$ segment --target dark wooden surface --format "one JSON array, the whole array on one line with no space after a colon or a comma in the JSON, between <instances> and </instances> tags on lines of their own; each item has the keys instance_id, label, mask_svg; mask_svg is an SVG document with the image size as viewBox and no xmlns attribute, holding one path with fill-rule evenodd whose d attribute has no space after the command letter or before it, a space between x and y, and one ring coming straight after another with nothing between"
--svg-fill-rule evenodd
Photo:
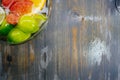
<instances>
[{"instance_id":1,"label":"dark wooden surface","mask_svg":"<svg viewBox=\"0 0 120 80\"><path fill-rule=\"evenodd\" d=\"M35 39L24 44L16 46L11 46L4 43L0 43L0 74L1 72L0 80L6 80L4 79L11 80L120 80L120 13L117 12L115 8L114 3L115 0L53 0L52 6L52 10L48 25L45 30L40 33ZM8 55L12 56L12 62L9 63L6 59Z\"/></svg>"}]
</instances>

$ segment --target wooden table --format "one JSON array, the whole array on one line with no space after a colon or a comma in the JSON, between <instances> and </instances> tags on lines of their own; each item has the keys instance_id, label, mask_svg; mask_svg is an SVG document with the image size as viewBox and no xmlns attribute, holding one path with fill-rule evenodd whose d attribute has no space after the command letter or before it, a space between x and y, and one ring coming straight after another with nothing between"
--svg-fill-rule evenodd
<instances>
[{"instance_id":1,"label":"wooden table","mask_svg":"<svg viewBox=\"0 0 120 80\"><path fill-rule=\"evenodd\" d=\"M4 79L11 80L120 80L120 13L118 13L114 5L114 0L53 0L52 7L52 12L50 17L49 20L48 26L34 39L33 40L21 45L13 46L8 45L4 43L1 43L0 48L0 74L1 72L0 80L6 80Z\"/></svg>"}]
</instances>

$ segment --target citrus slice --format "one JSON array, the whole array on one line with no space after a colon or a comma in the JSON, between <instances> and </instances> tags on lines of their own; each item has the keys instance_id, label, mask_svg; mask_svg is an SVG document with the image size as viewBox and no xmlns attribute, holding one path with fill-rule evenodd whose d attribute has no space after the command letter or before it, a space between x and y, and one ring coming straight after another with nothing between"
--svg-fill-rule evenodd
<instances>
[{"instance_id":1,"label":"citrus slice","mask_svg":"<svg viewBox=\"0 0 120 80\"><path fill-rule=\"evenodd\" d=\"M1 6L0 9L0 26L3 21L4 21L5 17L5 12Z\"/></svg>"},{"instance_id":2,"label":"citrus slice","mask_svg":"<svg viewBox=\"0 0 120 80\"><path fill-rule=\"evenodd\" d=\"M18 1L24 1L22 0L2 0L2 5L4 8L8 8L14 3Z\"/></svg>"},{"instance_id":3,"label":"citrus slice","mask_svg":"<svg viewBox=\"0 0 120 80\"><path fill-rule=\"evenodd\" d=\"M17 28L13 28L9 33L7 37L9 43L18 44L16 43L21 43L25 41L29 38L31 34L29 33L25 33L20 30Z\"/></svg>"},{"instance_id":4,"label":"citrus slice","mask_svg":"<svg viewBox=\"0 0 120 80\"><path fill-rule=\"evenodd\" d=\"M0 36L5 36L12 30L14 26L6 22L8 21L4 20L0 27Z\"/></svg>"},{"instance_id":5,"label":"citrus slice","mask_svg":"<svg viewBox=\"0 0 120 80\"><path fill-rule=\"evenodd\" d=\"M34 14L32 15L33 17L36 21L39 26L40 26L47 20L47 16L43 14Z\"/></svg>"},{"instance_id":6,"label":"citrus slice","mask_svg":"<svg viewBox=\"0 0 120 80\"><path fill-rule=\"evenodd\" d=\"M9 6L12 1L13 3L13 0L2 0L2 6L7 7Z\"/></svg>"},{"instance_id":7,"label":"citrus slice","mask_svg":"<svg viewBox=\"0 0 120 80\"><path fill-rule=\"evenodd\" d=\"M25 1L20 0L22 1L18 1L11 5L10 10L10 12L16 15L19 15L20 16L31 12L32 8L33 2L29 0L23 0Z\"/></svg>"},{"instance_id":8,"label":"citrus slice","mask_svg":"<svg viewBox=\"0 0 120 80\"><path fill-rule=\"evenodd\" d=\"M6 19L9 24L13 24L13 25L17 24L20 17L14 14L10 13L10 14L6 16Z\"/></svg>"},{"instance_id":9,"label":"citrus slice","mask_svg":"<svg viewBox=\"0 0 120 80\"><path fill-rule=\"evenodd\" d=\"M38 7L41 11L42 10L46 2L46 0L30 0L34 3L34 7Z\"/></svg>"},{"instance_id":10,"label":"citrus slice","mask_svg":"<svg viewBox=\"0 0 120 80\"><path fill-rule=\"evenodd\" d=\"M38 31L39 29L39 28L36 21L35 20L32 16L27 15L23 15L19 20L18 25L16 27L20 29L22 31L26 33L34 33Z\"/></svg>"}]
</instances>

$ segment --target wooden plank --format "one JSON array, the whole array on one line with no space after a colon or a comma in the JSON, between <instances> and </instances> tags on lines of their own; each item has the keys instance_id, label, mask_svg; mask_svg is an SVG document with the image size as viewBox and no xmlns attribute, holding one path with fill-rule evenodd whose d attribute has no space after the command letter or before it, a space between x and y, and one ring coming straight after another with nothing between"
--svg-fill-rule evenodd
<instances>
[{"instance_id":1,"label":"wooden plank","mask_svg":"<svg viewBox=\"0 0 120 80\"><path fill-rule=\"evenodd\" d=\"M120 22L120 16L118 12L116 10L114 4L114 0L59 0L53 0L52 11L47 28L33 40L21 45L15 46L10 46L4 43L0 43L0 53L2 57L2 61L0 61L0 72L2 72L2 75L0 76L0 80L4 79L8 76L8 80L120 80L120 58L119 60L120 52L120 44L119 46L120 40L120 35L119 37L120 31L120 26L119 28ZM6 58L8 55L12 56L12 62L10 62L11 66L11 68L8 67L9 63Z\"/></svg>"},{"instance_id":2,"label":"wooden plank","mask_svg":"<svg viewBox=\"0 0 120 80\"><path fill-rule=\"evenodd\" d=\"M51 16L51 21L53 21L54 23L51 22L50 26L48 27L47 32L51 34L47 34L47 38L49 42L48 44L48 48L52 51L53 57L51 62L49 63L46 74L46 80L119 80L119 52L120 54L119 48L120 48L119 44L120 40L119 33L119 17L118 12L116 12L114 4L114 0L113 1L109 0L53 0L53 13L52 11L53 16Z\"/></svg>"},{"instance_id":3,"label":"wooden plank","mask_svg":"<svg viewBox=\"0 0 120 80\"><path fill-rule=\"evenodd\" d=\"M24 44L13 46L7 45L9 44L1 43L0 47L1 46L0 52L2 53L0 53L2 56L2 63L0 63L0 68L2 68L2 70L0 70L1 73L0 80L4 79L3 80L7 79L5 80L44 80L44 70L42 70L40 60L41 62L41 50L44 49L45 46L44 41L44 31L42 31L36 38L31 41L28 42ZM12 56L12 61L10 63L10 68L9 66L9 62L7 61L7 57L8 55Z\"/></svg>"}]
</instances>

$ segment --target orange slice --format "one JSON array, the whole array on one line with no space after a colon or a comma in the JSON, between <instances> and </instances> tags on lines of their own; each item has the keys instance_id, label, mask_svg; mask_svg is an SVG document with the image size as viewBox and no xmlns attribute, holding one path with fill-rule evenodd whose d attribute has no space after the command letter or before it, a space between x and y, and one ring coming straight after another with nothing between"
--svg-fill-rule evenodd
<instances>
[{"instance_id":1,"label":"orange slice","mask_svg":"<svg viewBox=\"0 0 120 80\"><path fill-rule=\"evenodd\" d=\"M46 0L30 0L34 3L34 7L37 7L38 9L38 6L40 10L42 10L46 2Z\"/></svg>"}]
</instances>

